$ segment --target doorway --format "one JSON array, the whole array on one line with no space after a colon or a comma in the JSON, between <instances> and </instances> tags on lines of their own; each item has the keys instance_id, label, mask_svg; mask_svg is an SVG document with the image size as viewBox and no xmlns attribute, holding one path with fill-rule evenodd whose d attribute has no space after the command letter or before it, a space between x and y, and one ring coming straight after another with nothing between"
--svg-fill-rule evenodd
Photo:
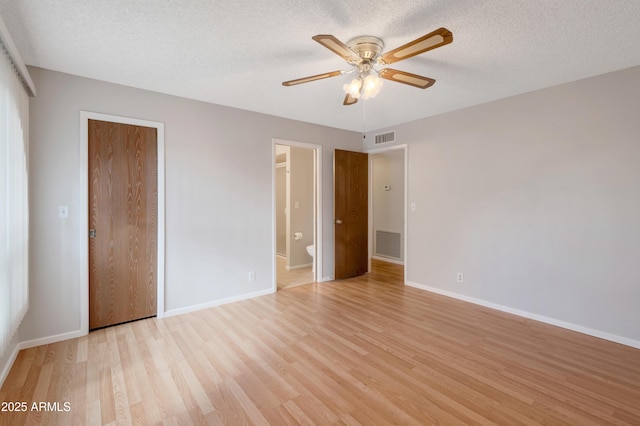
<instances>
[{"instance_id":1,"label":"doorway","mask_svg":"<svg viewBox=\"0 0 640 426\"><path fill-rule=\"evenodd\" d=\"M273 224L274 246L274 289L280 290L319 281L321 276L321 242L319 236L321 232L321 198L320 193L321 171L321 146L317 145L273 139L273 195L274 217Z\"/></svg>"},{"instance_id":2,"label":"doorway","mask_svg":"<svg viewBox=\"0 0 640 426\"><path fill-rule=\"evenodd\" d=\"M398 145L390 147L369 151L370 171L369 185L370 201L369 228L369 257L371 261L391 263L403 266L405 280L407 268L406 260L407 234L407 145Z\"/></svg>"},{"instance_id":3,"label":"doorway","mask_svg":"<svg viewBox=\"0 0 640 426\"><path fill-rule=\"evenodd\" d=\"M89 254L90 226L89 213L91 209L91 203L89 197L90 176L89 171L89 155L90 121L101 122L148 128L151 133L155 133L156 144L155 165L154 175L157 186L155 190L155 241L147 247L147 251L151 251L155 262L150 273L155 273L155 280L154 284L145 283L155 287L155 297L152 302L145 300L149 313L155 311L155 315L161 319L164 315L164 267L165 263L164 252L165 230L164 201L165 197L164 176L164 127L163 123L81 111L81 125L80 144L81 148L80 165L81 174L80 205L86 207L85 214L81 215L80 226L81 256L81 284L80 289L81 311L81 331L84 335L89 332L90 325L89 304L90 297L89 280L90 258ZM95 328L95 324L91 324L91 328ZM101 231L95 230L95 235ZM155 306L148 307L149 303Z\"/></svg>"},{"instance_id":4,"label":"doorway","mask_svg":"<svg viewBox=\"0 0 640 426\"><path fill-rule=\"evenodd\" d=\"M391 147L362 152L334 150L334 217L335 251L335 279L342 279L357 276L371 271L374 262L377 269L388 268L396 270L400 267L406 277L407 194L407 145L397 145Z\"/></svg>"}]
</instances>

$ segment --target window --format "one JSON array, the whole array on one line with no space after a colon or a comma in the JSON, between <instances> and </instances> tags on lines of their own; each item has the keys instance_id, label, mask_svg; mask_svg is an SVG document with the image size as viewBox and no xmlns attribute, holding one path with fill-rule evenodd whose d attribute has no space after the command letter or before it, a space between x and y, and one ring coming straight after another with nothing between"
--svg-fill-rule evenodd
<instances>
[{"instance_id":1,"label":"window","mask_svg":"<svg viewBox=\"0 0 640 426\"><path fill-rule=\"evenodd\" d=\"M26 69L19 59L13 60L17 54L8 54L15 51L15 47L8 37L4 24L0 19L0 357L4 354L28 308L28 188L27 171L28 149L28 92L33 93L31 81L26 73ZM19 74L18 69L24 70Z\"/></svg>"}]
</instances>

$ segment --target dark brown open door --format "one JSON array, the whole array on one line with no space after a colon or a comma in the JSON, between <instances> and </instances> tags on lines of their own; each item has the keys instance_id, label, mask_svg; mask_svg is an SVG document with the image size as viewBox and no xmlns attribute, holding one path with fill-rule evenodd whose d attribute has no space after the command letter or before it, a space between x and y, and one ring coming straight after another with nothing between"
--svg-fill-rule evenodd
<instances>
[{"instance_id":1,"label":"dark brown open door","mask_svg":"<svg viewBox=\"0 0 640 426\"><path fill-rule=\"evenodd\" d=\"M89 328L93 329L156 315L157 295L157 130L153 128L93 120L89 120L89 222L90 226L89 243Z\"/></svg>"},{"instance_id":2,"label":"dark brown open door","mask_svg":"<svg viewBox=\"0 0 640 426\"><path fill-rule=\"evenodd\" d=\"M335 150L334 157L334 188L335 252L335 279L342 279L357 276L368 272L368 154L341 150Z\"/></svg>"}]
</instances>

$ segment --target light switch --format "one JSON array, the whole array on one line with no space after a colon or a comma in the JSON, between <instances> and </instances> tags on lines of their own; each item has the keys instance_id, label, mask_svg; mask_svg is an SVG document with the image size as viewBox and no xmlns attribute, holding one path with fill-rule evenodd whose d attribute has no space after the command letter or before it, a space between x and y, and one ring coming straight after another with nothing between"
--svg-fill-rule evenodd
<instances>
[{"instance_id":1,"label":"light switch","mask_svg":"<svg viewBox=\"0 0 640 426\"><path fill-rule=\"evenodd\" d=\"M69 211L68 210L68 206L64 205L60 205L62 206L58 206L58 217L61 218L68 218Z\"/></svg>"},{"instance_id":2,"label":"light switch","mask_svg":"<svg viewBox=\"0 0 640 426\"><path fill-rule=\"evenodd\" d=\"M416 211L416 203L411 203L411 211Z\"/></svg>"},{"instance_id":3,"label":"light switch","mask_svg":"<svg viewBox=\"0 0 640 426\"><path fill-rule=\"evenodd\" d=\"M300 203L297 201L295 201L294 206L294 208L298 209L300 207Z\"/></svg>"}]
</instances>

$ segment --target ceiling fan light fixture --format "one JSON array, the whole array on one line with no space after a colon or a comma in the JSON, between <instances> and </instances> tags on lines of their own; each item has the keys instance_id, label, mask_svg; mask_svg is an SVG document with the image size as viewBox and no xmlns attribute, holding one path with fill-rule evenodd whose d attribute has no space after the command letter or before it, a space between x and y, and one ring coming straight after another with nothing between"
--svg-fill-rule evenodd
<instances>
[{"instance_id":1,"label":"ceiling fan light fixture","mask_svg":"<svg viewBox=\"0 0 640 426\"><path fill-rule=\"evenodd\" d=\"M364 79L361 98L365 100L375 97L379 93L381 88L383 84L383 80L376 74L368 74Z\"/></svg>"},{"instance_id":2,"label":"ceiling fan light fixture","mask_svg":"<svg viewBox=\"0 0 640 426\"><path fill-rule=\"evenodd\" d=\"M348 83L343 85L343 91L353 98L366 100L374 97L379 93L383 83L383 81L375 70L369 66L367 66L363 69L361 64L360 72L357 77L352 80Z\"/></svg>"},{"instance_id":3,"label":"ceiling fan light fixture","mask_svg":"<svg viewBox=\"0 0 640 426\"><path fill-rule=\"evenodd\" d=\"M362 80L360 77L356 77L350 82L343 85L343 89L345 92L347 94L354 98L359 99L362 86Z\"/></svg>"}]
</instances>

